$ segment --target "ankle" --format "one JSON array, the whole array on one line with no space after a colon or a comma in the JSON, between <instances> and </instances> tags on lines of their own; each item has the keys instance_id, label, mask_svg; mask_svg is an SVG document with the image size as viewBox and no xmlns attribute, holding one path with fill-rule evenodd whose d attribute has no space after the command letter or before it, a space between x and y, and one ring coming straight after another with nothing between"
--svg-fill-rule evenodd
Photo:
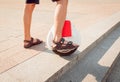
<instances>
[{"instance_id":1,"label":"ankle","mask_svg":"<svg viewBox=\"0 0 120 82\"><path fill-rule=\"evenodd\" d=\"M62 37L55 37L54 40L54 42L59 42L61 38Z\"/></svg>"},{"instance_id":2,"label":"ankle","mask_svg":"<svg viewBox=\"0 0 120 82\"><path fill-rule=\"evenodd\" d=\"M24 40L31 40L31 37L25 37Z\"/></svg>"}]
</instances>

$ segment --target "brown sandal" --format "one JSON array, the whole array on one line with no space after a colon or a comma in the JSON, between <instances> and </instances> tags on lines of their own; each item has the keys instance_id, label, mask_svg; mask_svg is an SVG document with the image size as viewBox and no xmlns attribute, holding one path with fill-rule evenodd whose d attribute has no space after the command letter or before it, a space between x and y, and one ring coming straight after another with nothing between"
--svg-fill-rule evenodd
<instances>
[{"instance_id":1,"label":"brown sandal","mask_svg":"<svg viewBox=\"0 0 120 82\"><path fill-rule=\"evenodd\" d=\"M44 41L42 41L38 39L35 39L38 41L34 42L33 43L34 38L31 37L31 40L25 40L23 41L27 43L27 45L24 45L24 48L29 48L35 45L42 43Z\"/></svg>"},{"instance_id":2,"label":"brown sandal","mask_svg":"<svg viewBox=\"0 0 120 82\"><path fill-rule=\"evenodd\" d=\"M79 46L79 45L72 44L74 43L71 41L65 41L64 37L63 39L62 37L59 42L57 42L53 41L53 42L55 45L56 46L52 47L53 52L55 52L55 53L60 55L61 56L66 56L70 55L74 52L76 51Z\"/></svg>"}]
</instances>

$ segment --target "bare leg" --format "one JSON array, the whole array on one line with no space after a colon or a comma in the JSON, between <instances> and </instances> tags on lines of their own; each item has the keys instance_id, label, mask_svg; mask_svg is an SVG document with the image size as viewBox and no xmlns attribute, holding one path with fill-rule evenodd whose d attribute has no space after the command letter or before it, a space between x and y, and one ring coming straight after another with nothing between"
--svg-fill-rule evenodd
<instances>
[{"instance_id":1,"label":"bare leg","mask_svg":"<svg viewBox=\"0 0 120 82\"><path fill-rule=\"evenodd\" d=\"M54 37L54 41L57 42L59 41L62 36L61 37L62 33L61 35L62 31L63 25L66 18L67 8L68 0L59 0L61 1L57 1L56 9L55 10L54 23L54 29L55 27L54 34L55 34Z\"/></svg>"},{"instance_id":2,"label":"bare leg","mask_svg":"<svg viewBox=\"0 0 120 82\"><path fill-rule=\"evenodd\" d=\"M24 14L24 48L28 48L41 43L44 42L38 39L35 39L31 37L30 31L32 16L32 14L35 7L35 3L30 3L32 4L26 4Z\"/></svg>"},{"instance_id":3,"label":"bare leg","mask_svg":"<svg viewBox=\"0 0 120 82\"><path fill-rule=\"evenodd\" d=\"M31 40L30 29L31 25L32 13L34 9L35 5L34 3L32 4L26 4L26 5L24 13L24 39L27 40Z\"/></svg>"}]
</instances>

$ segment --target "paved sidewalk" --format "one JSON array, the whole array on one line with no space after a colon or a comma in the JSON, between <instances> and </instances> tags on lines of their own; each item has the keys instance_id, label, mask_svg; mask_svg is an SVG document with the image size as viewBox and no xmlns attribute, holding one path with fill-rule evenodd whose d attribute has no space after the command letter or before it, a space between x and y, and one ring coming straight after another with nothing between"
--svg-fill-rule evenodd
<instances>
[{"instance_id":1,"label":"paved sidewalk","mask_svg":"<svg viewBox=\"0 0 120 82\"><path fill-rule=\"evenodd\" d=\"M45 43L40 46L41 45L36 46L31 49L27 50L23 48L23 20L24 0L1 0L0 3L0 44L0 73L4 72L10 68L15 66L33 57L47 49L45 46L46 45ZM100 3L93 0L93 2L84 2L80 0L75 0L77 1L70 0L69 2L68 13L68 17L77 28L80 31L86 28L88 28L98 22L103 20L107 17L112 15L113 14L117 13L120 9L120 3L117 3L120 1L114 1L112 4L112 0L110 0L110 3L108 0L104 2L106 3L100 2ZM31 30L33 37L37 37L40 38L46 42L46 38L47 34L51 27L53 23L53 18L55 6L55 3L53 3L49 0L41 0L41 5L37 5L33 15L32 30Z\"/></svg>"}]
</instances>

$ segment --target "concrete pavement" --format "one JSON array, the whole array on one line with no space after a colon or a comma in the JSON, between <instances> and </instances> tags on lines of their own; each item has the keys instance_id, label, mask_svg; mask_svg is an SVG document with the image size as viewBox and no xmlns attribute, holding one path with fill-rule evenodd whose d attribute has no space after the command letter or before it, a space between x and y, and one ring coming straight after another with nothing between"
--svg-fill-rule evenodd
<instances>
[{"instance_id":1,"label":"concrete pavement","mask_svg":"<svg viewBox=\"0 0 120 82\"><path fill-rule=\"evenodd\" d=\"M1 69L0 67L0 72L5 72L11 68L24 62L45 51L46 50L45 43L40 46L34 47L34 49L26 50L23 47L23 20L24 4L24 0L20 0L18 1L14 0L8 1L10 0L2 0L0 4L0 38L0 62ZM80 32L81 31L87 28L88 28L93 25L100 21L101 21L110 16L120 11L120 5L119 0L115 1L110 0L109 2L108 0L104 2L98 1L93 0L92 2L88 1L76 0L77 1L70 0L69 2L68 13L68 17L77 28ZM51 27L53 23L53 17L54 13L55 3L53 3L49 0L42 0L41 3L41 5L37 5L33 15L32 30L31 30L33 37L37 37L45 41L46 41L46 38L47 34ZM3 69L2 66L2 65L4 65Z\"/></svg>"}]
</instances>

